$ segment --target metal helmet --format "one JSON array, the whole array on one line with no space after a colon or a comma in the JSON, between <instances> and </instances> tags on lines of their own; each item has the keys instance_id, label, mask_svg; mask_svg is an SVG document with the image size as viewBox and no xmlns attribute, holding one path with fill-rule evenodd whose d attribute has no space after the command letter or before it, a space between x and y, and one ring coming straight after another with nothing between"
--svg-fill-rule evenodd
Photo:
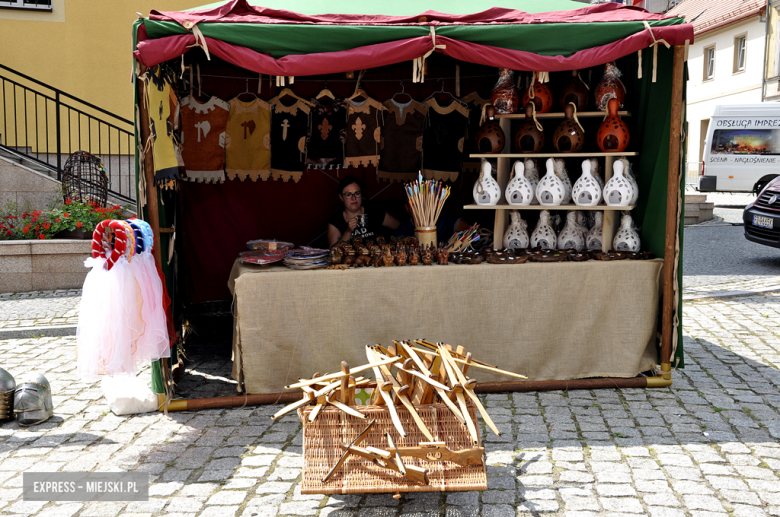
<instances>
[{"instance_id":1,"label":"metal helmet","mask_svg":"<svg viewBox=\"0 0 780 517\"><path fill-rule=\"evenodd\" d=\"M39 424L44 422L53 415L53 405L50 385L47 379L41 373L34 373L25 377L17 386L14 391L13 410L18 424L24 426L30 426Z\"/></svg>"},{"instance_id":2,"label":"metal helmet","mask_svg":"<svg viewBox=\"0 0 780 517\"><path fill-rule=\"evenodd\" d=\"M12 375L4 369L0 368L0 421L8 420L13 418L13 396L16 383Z\"/></svg>"}]
</instances>

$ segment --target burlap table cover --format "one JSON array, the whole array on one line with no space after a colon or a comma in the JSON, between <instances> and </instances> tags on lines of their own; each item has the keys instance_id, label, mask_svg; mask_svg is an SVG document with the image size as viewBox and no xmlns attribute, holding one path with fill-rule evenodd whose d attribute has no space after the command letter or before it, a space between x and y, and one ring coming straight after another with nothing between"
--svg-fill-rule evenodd
<instances>
[{"instance_id":1,"label":"burlap table cover","mask_svg":"<svg viewBox=\"0 0 780 517\"><path fill-rule=\"evenodd\" d=\"M439 265L337 270L294 271L281 266L262 268L235 263L228 283L234 298L233 376L252 394L282 392L285 385L312 374L337 371L343 359L353 366L367 363L363 345L374 343L390 344L393 339L425 338L464 346L478 359L528 376L530 380L558 380L597 377L633 377L657 364L656 335L662 260L647 261L599 261L505 265ZM470 375L482 382L518 380L472 367Z\"/></svg>"}]
</instances>

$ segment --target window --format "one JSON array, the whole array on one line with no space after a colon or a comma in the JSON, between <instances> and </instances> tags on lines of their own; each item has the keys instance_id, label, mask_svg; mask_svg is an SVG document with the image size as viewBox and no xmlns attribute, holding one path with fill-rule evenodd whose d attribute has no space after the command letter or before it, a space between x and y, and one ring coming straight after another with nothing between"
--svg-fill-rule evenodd
<instances>
[{"instance_id":1,"label":"window","mask_svg":"<svg viewBox=\"0 0 780 517\"><path fill-rule=\"evenodd\" d=\"M746 35L741 35L734 38L734 60L733 73L741 72L745 70L746 52Z\"/></svg>"},{"instance_id":2,"label":"window","mask_svg":"<svg viewBox=\"0 0 780 517\"><path fill-rule=\"evenodd\" d=\"M712 46L704 49L704 67L703 80L705 81L713 79L714 73L715 49L716 47Z\"/></svg>"},{"instance_id":3,"label":"window","mask_svg":"<svg viewBox=\"0 0 780 517\"><path fill-rule=\"evenodd\" d=\"M52 11L52 0L0 0L0 8L25 9L47 11Z\"/></svg>"},{"instance_id":4,"label":"window","mask_svg":"<svg viewBox=\"0 0 780 517\"><path fill-rule=\"evenodd\" d=\"M769 129L735 130L727 129L721 130L717 129L714 131L710 151L712 155L780 155L780 130L774 129Z\"/></svg>"}]
</instances>

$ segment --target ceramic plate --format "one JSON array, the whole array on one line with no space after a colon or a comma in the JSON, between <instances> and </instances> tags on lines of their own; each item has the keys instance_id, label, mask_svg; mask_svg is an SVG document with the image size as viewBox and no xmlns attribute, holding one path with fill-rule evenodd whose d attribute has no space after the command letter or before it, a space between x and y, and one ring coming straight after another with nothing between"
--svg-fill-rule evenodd
<instances>
[{"instance_id":1,"label":"ceramic plate","mask_svg":"<svg viewBox=\"0 0 780 517\"><path fill-rule=\"evenodd\" d=\"M257 250L255 251L244 252L239 255L239 261L246 264L267 265L283 260L285 252L281 251L267 250Z\"/></svg>"}]
</instances>

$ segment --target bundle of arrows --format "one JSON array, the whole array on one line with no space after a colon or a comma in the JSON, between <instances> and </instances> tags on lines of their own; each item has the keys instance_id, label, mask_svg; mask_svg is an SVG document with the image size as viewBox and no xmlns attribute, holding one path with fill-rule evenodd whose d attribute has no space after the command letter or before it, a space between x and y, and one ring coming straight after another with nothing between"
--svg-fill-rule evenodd
<instances>
[{"instance_id":1,"label":"bundle of arrows","mask_svg":"<svg viewBox=\"0 0 780 517\"><path fill-rule=\"evenodd\" d=\"M366 345L365 350L368 363L351 369L346 362L341 362L341 371L324 375L315 374L312 379L302 379L286 388L303 390L303 398L285 407L271 417L275 419L307 405L313 405L314 409L309 412L308 421L312 423L326 406L331 406L360 419L369 419L354 404L355 388L373 388L369 405L386 407L395 428L401 437L408 436L396 411L396 405L405 406L420 431L429 441L420 443L419 447L396 447L388 433L388 449L370 447L363 449L357 445L365 437L373 422L350 444L340 444L344 454L323 481L327 481L350 454L355 454L386 468L399 472L408 479L427 484L427 476L423 469L404 466L400 456L418 457L430 461L451 461L465 466L481 461L482 450L476 423L469 414L469 403L475 407L487 425L496 435L501 435L474 390L478 381L467 376L471 368L487 370L522 379L526 376L503 370L475 359L464 348L418 339L413 341L394 341L386 348L380 345ZM417 412L416 407L432 404L444 404L469 435L475 452L449 450L444 443L436 440ZM356 374L372 370L375 377L374 381Z\"/></svg>"}]
</instances>

